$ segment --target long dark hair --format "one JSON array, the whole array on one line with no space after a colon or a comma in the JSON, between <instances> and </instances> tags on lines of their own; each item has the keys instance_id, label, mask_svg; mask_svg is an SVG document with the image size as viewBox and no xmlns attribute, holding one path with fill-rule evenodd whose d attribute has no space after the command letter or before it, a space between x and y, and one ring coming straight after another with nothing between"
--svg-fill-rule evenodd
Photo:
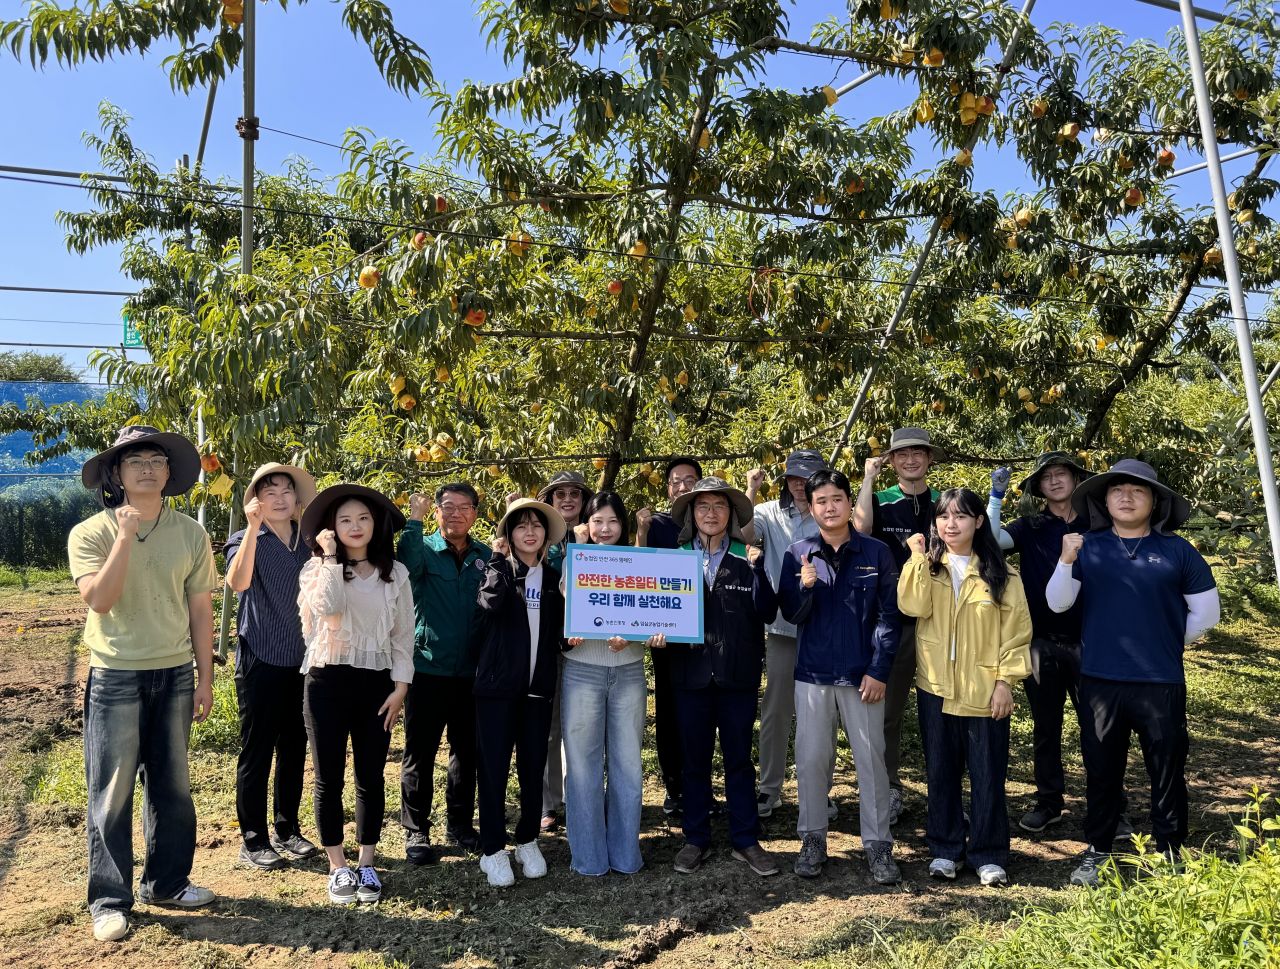
<instances>
[{"instance_id":1,"label":"long dark hair","mask_svg":"<svg viewBox=\"0 0 1280 969\"><path fill-rule=\"evenodd\" d=\"M587 544L594 544L589 532L589 519L596 512L606 508L614 512L622 526L622 533L619 538L619 542L625 542L629 537L629 522L628 513L622 498L619 494L613 491L602 491L594 494L586 504L581 516L581 520L584 524L588 524L588 533Z\"/></svg>"},{"instance_id":2,"label":"long dark hair","mask_svg":"<svg viewBox=\"0 0 1280 969\"><path fill-rule=\"evenodd\" d=\"M373 534L366 551L367 560L376 567L383 582L391 582L395 562L394 533L391 527L390 517L385 509L368 503L360 497L350 496L333 502L325 509L317 528L317 534L326 529L334 531L336 542L336 559L344 567L344 579L349 581L355 574L350 566L346 550L340 539L336 539L336 520L338 509L349 501L359 503L369 511L374 521ZM319 555L320 549L314 537L310 543L314 551Z\"/></svg>"},{"instance_id":3,"label":"long dark hair","mask_svg":"<svg viewBox=\"0 0 1280 969\"><path fill-rule=\"evenodd\" d=\"M544 541L538 553L539 564L545 561L549 545L547 538L549 531L549 525L545 514L536 508L525 508L514 516L507 516L502 523L502 536L507 540L509 551L507 557L514 571L518 572L523 565L515 552L513 534L516 527L527 520L533 519L540 523L544 529Z\"/></svg>"},{"instance_id":4,"label":"long dark hair","mask_svg":"<svg viewBox=\"0 0 1280 969\"><path fill-rule=\"evenodd\" d=\"M1008 582L1009 574L1004 555L991 531L982 499L974 492L966 488L953 488L945 491L939 496L935 508L935 521L930 530L928 556L931 574L936 576L942 567L941 559L946 547L937 530L936 519L949 511L956 511L976 519L983 518L982 524L975 530L972 553L978 558L978 573L990 590L994 601L999 605Z\"/></svg>"}]
</instances>

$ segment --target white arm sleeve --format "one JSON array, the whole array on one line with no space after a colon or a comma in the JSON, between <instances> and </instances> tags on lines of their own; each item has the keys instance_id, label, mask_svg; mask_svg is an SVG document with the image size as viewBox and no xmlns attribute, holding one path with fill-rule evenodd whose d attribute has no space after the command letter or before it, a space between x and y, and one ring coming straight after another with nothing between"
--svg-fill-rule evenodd
<instances>
[{"instance_id":1,"label":"white arm sleeve","mask_svg":"<svg viewBox=\"0 0 1280 969\"><path fill-rule=\"evenodd\" d=\"M1220 621L1220 601L1218 591L1216 587L1203 592L1183 595L1188 608L1184 638L1184 644L1189 644L1200 638Z\"/></svg>"},{"instance_id":2,"label":"white arm sleeve","mask_svg":"<svg viewBox=\"0 0 1280 969\"><path fill-rule=\"evenodd\" d=\"M1003 499L991 494L987 507L987 516L992 533L1000 547L1005 550L1012 549L1015 543L1011 535L1001 526L1001 514Z\"/></svg>"},{"instance_id":3,"label":"white arm sleeve","mask_svg":"<svg viewBox=\"0 0 1280 969\"><path fill-rule=\"evenodd\" d=\"M1055 612L1061 613L1067 611L1075 603L1082 583L1072 576L1072 565L1059 562L1046 588L1046 598L1048 606Z\"/></svg>"}]
</instances>

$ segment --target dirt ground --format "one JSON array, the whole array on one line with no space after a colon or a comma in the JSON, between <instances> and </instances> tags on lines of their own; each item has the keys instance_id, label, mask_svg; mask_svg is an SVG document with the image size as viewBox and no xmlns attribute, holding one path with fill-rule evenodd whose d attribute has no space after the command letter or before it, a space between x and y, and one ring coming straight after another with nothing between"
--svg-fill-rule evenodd
<instances>
[{"instance_id":1,"label":"dirt ground","mask_svg":"<svg viewBox=\"0 0 1280 969\"><path fill-rule=\"evenodd\" d=\"M400 734L395 735L388 767L388 824L382 843L385 891L380 905L344 911L326 904L322 862L305 863L274 874L235 869L239 841L234 812L234 752L204 749L192 753L192 773L199 823L195 878L221 895L218 905L197 914L137 906L134 932L122 943L105 947L93 941L85 905L83 803L56 796L75 776L86 660L78 640L84 614L69 583L42 583L27 589L0 588L0 903L5 914L0 941L13 964L27 966L273 967L278 966L601 966L714 967L899 965L910 952L933 952L932 965L943 965L946 942L962 929L1002 923L1028 903L1060 901L1079 841L1080 798L1072 799L1073 816L1044 838L1014 837L1009 889L981 889L968 871L954 884L939 885L926 879L921 766L915 743L905 758L912 797L897 833L905 883L885 889L871 883L858 848L856 786L847 749L843 745L834 794L841 810L830 836L831 861L822 877L805 882L789 872L796 853L794 783L784 792L785 804L767 823L765 845L781 857L783 874L762 880L728 856L726 833L717 829L717 853L699 873L681 877L670 868L682 838L661 818L659 789L652 777L647 788L643 847L646 869L638 875L587 879L571 874L563 835L542 838L550 876L502 890L488 888L476 862L454 849L439 865L418 869L405 864L396 817ZM1196 736L1191 754L1192 842L1216 844L1253 783L1275 791L1280 771L1279 635L1274 620L1233 626L1188 659L1193 679L1201 669L1207 685L1190 701ZM1030 734L1024 703L1016 715L1009 810L1016 819L1029 795ZM1130 773L1135 819L1147 810L1137 755ZM1078 760L1071 755L1070 791L1082 792ZM310 783L304 801L304 829L310 819ZM1249 675L1268 683L1265 691L1249 684Z\"/></svg>"}]
</instances>

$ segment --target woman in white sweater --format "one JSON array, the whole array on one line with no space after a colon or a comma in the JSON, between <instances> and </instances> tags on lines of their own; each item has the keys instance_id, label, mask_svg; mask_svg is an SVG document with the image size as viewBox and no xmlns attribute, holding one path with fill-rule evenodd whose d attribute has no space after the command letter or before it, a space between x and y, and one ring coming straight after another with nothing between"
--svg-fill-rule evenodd
<instances>
[{"instance_id":1,"label":"woman in white sweater","mask_svg":"<svg viewBox=\"0 0 1280 969\"><path fill-rule=\"evenodd\" d=\"M562 732L566 763L565 806L572 869L581 875L600 876L612 871L632 875L643 867L639 844L643 783L641 756L647 694L643 642L629 642L617 636L607 639L569 638L563 674L561 702ZM623 545L628 538L627 512L621 498L613 491L594 494L584 511L588 543L607 545Z\"/></svg>"},{"instance_id":2,"label":"woman in white sweater","mask_svg":"<svg viewBox=\"0 0 1280 969\"><path fill-rule=\"evenodd\" d=\"M405 525L404 516L389 500L371 489L345 483L321 491L303 517L302 532L315 554L301 569L299 604L306 650L301 669L304 674L304 717L312 756L316 826L330 865L328 896L336 905L379 901L382 885L373 863L385 811L384 771L392 728L399 716L413 673L414 611L408 571L394 556L394 533ZM343 795L348 737L351 745L356 787L356 837L360 848L356 869L349 867L345 856Z\"/></svg>"}]
</instances>

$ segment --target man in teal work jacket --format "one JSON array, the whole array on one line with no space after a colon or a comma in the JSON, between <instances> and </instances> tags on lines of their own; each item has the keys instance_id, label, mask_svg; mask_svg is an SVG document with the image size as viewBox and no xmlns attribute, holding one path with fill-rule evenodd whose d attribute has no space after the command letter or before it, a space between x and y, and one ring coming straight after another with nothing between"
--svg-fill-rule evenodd
<instances>
[{"instance_id":1,"label":"man in teal work jacket","mask_svg":"<svg viewBox=\"0 0 1280 969\"><path fill-rule=\"evenodd\" d=\"M476 788L476 744L473 687L475 668L468 648L477 595L491 549L469 535L477 517L479 496L467 483L447 483L437 490L434 500L434 516L438 529L430 535L424 534L423 516L432 509L432 499L422 494L411 495L410 518L399 539L398 558L409 570L416 612L415 673L405 704L405 746L402 768L401 822L405 829L406 857L413 864L427 864L435 860L430 835L434 764L444 732L448 729L449 759L445 797L447 839L474 854L479 848L479 837L473 823Z\"/></svg>"}]
</instances>

